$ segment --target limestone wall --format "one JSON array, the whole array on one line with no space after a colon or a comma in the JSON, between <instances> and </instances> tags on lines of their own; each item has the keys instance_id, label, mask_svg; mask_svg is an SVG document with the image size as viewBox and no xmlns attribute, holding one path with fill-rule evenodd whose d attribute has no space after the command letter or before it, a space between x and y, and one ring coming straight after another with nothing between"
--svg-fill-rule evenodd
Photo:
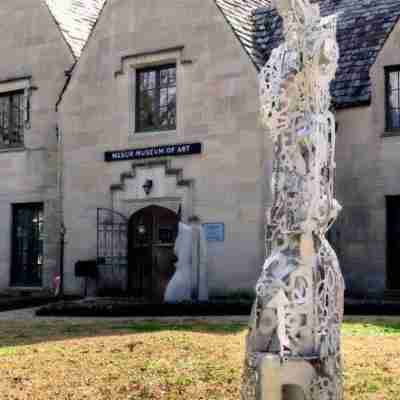
<instances>
[{"instance_id":1,"label":"limestone wall","mask_svg":"<svg viewBox=\"0 0 400 400\"><path fill-rule=\"evenodd\" d=\"M400 195L400 182L399 178L400 162L400 137L397 132L387 132L385 126L385 66L400 65L400 24L397 25L387 40L370 72L372 84L372 101L370 106L339 111L337 117L339 127L337 153L338 175L338 197L344 206L344 211L337 225L340 233L339 248L341 263L350 294L375 298L383 296L386 285L386 204L385 195Z\"/></svg>"},{"instance_id":2,"label":"limestone wall","mask_svg":"<svg viewBox=\"0 0 400 400\"><path fill-rule=\"evenodd\" d=\"M1 28L0 51L2 55L0 65L0 85L7 80L11 82L20 78L27 78L32 89L30 128L25 130L25 149L0 152L0 218L2 222L0 233L0 289L8 288L10 281L11 247L11 211L13 203L43 202L45 209L44 249L45 253L43 277L43 287L50 287L52 278L57 266L58 256L58 217L59 209L57 199L57 146L55 105L65 82L64 71L70 68L73 62L72 56L44 3L40 1L24 0L2 0L0 4L0 24Z\"/></svg>"},{"instance_id":3,"label":"limestone wall","mask_svg":"<svg viewBox=\"0 0 400 400\"><path fill-rule=\"evenodd\" d=\"M252 287L259 274L264 255L263 203L267 201L265 190L266 175L264 171L268 144L258 123L258 88L256 70L213 1L179 0L168 3L162 0L130 1L110 0L79 63L61 105L61 127L64 139L65 185L65 221L68 232L66 255L66 288L70 293L82 290L82 283L73 277L73 265L79 259L96 257L96 207L111 207L110 185L120 182L120 173L130 171L132 164L128 161L108 164L104 162L104 151L173 143L203 142L203 154L171 159L171 167L182 169L184 179L193 179L193 207L191 213L199 216L203 222L224 222L226 230L225 243L210 243L209 253L211 289L216 290L233 290ZM177 60L178 119L176 132L133 133L134 113L132 88L134 78L133 67L165 63Z\"/></svg>"}]
</instances>

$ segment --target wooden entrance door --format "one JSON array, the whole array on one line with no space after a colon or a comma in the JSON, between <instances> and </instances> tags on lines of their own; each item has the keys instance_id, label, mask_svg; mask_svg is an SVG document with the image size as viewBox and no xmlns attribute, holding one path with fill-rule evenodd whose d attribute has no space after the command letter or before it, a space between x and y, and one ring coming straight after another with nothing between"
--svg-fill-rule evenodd
<instances>
[{"instance_id":1,"label":"wooden entrance door","mask_svg":"<svg viewBox=\"0 0 400 400\"><path fill-rule=\"evenodd\" d=\"M387 282L387 288L390 290L400 290L400 196L389 196L386 198L387 208L387 272L386 276Z\"/></svg>"},{"instance_id":2,"label":"wooden entrance door","mask_svg":"<svg viewBox=\"0 0 400 400\"><path fill-rule=\"evenodd\" d=\"M178 226L178 215L167 209L156 206L150 206L136 213L131 217L129 225L129 246L128 250L129 266L129 287L130 291L135 297L147 299L154 301L163 301L165 290L175 270L174 263L175 258L174 251L174 246L177 234Z\"/></svg>"}]
</instances>

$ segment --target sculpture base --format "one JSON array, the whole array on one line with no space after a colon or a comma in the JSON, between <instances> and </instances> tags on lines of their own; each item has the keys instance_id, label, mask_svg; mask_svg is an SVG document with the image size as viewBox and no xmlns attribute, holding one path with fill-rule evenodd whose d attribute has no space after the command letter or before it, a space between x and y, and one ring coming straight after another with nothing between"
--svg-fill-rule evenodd
<instances>
[{"instance_id":1,"label":"sculpture base","mask_svg":"<svg viewBox=\"0 0 400 400\"><path fill-rule=\"evenodd\" d=\"M318 358L311 358L307 360L299 358L282 358L278 355L268 354L261 357L258 369L258 381L257 400L307 400L311 398L311 388L314 381L317 377L317 373L312 364L318 362Z\"/></svg>"},{"instance_id":2,"label":"sculpture base","mask_svg":"<svg viewBox=\"0 0 400 400\"><path fill-rule=\"evenodd\" d=\"M265 353L254 353L250 359L251 363L247 365L244 376L244 384L242 387L242 400L343 400L343 392L340 357L332 356L321 358L319 356L301 357L296 357L290 356L282 358L279 354Z\"/></svg>"}]
</instances>

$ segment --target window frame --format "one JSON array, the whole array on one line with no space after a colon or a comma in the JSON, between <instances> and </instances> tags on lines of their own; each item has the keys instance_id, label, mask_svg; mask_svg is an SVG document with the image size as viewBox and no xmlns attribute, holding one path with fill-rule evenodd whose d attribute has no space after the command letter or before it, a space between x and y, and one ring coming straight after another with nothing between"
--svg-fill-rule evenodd
<instances>
[{"instance_id":1,"label":"window frame","mask_svg":"<svg viewBox=\"0 0 400 400\"><path fill-rule=\"evenodd\" d=\"M18 129L19 142L14 144L7 144L1 143L3 140L2 134L0 128L0 150L4 150L11 149L20 148L24 147L24 140L25 126L30 111L29 110L30 104L26 97L26 89L17 89L1 92L0 93L0 98L9 98L8 104L9 110L8 108L9 118L8 125L11 132L14 130L13 118L13 114L12 103L14 97L20 96L19 102L18 119Z\"/></svg>"},{"instance_id":2,"label":"window frame","mask_svg":"<svg viewBox=\"0 0 400 400\"><path fill-rule=\"evenodd\" d=\"M167 132L176 131L177 127L177 90L178 92L177 77L178 67L176 62L167 62L169 63L148 66L140 68L135 68L135 103L134 111L135 113L135 124L134 133L136 134L156 132ZM141 128L140 117L141 106L140 97L143 92L141 91L140 86L141 81L140 78L141 74L152 71L156 72L156 79L155 94L158 114L157 117L159 120L160 112L160 90L161 92L160 77L161 71L165 70L175 68L175 126L170 125L163 127L159 125L146 128ZM171 88L173 86L167 86L167 88Z\"/></svg>"},{"instance_id":3,"label":"window frame","mask_svg":"<svg viewBox=\"0 0 400 400\"><path fill-rule=\"evenodd\" d=\"M390 98L391 94L390 87L390 74L393 72L399 72L399 83L397 88L399 99L398 98L399 104L399 112L400 110L400 65L393 65L384 67L385 81L385 132L393 132L400 133L400 118L398 127L393 127L392 122L391 113L392 109L390 106Z\"/></svg>"}]
</instances>

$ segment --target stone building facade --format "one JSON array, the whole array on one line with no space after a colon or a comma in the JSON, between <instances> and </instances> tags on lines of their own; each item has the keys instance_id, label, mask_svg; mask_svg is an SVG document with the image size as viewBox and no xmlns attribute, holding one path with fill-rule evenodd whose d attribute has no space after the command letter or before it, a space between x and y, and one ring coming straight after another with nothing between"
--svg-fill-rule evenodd
<instances>
[{"instance_id":1,"label":"stone building facade","mask_svg":"<svg viewBox=\"0 0 400 400\"><path fill-rule=\"evenodd\" d=\"M70 69L74 62L73 56L61 33L57 28L52 15L44 2L27 0L5 0L0 3L0 16L1 34L0 47L2 54L0 65L0 118L1 122L0 157L1 182L0 187L0 211L2 226L0 233L0 285L2 289L26 286L38 288L51 286L53 275L58 267L59 255L58 238L60 219L58 176L58 148L56 103L65 84L65 71Z\"/></svg>"},{"instance_id":2,"label":"stone building facade","mask_svg":"<svg viewBox=\"0 0 400 400\"><path fill-rule=\"evenodd\" d=\"M91 0L78 2L70 0L3 1L0 7L0 25L8 27L0 42L5 57L0 65L0 98L12 105L9 93L20 93L23 141L12 146L4 142L0 155L3 177L0 186L0 214L5 223L0 235L0 289L51 290L54 277L60 274L60 232L65 229L63 284L66 294L83 294L86 279L76 276L75 264L80 260L96 260L98 273L89 280L89 293L145 293L170 274L172 245L178 214L186 221L198 220L205 225L209 240L209 282L212 293L252 289L264 260L264 213L270 199L269 185L271 146L258 121L258 71L281 38L281 22L266 0L175 0L167 3L161 0ZM400 192L397 181L397 102L395 98L398 59L400 3L396 0L321 1L322 14L339 13L340 68L333 88L338 124L337 163L337 196L345 209L331 236L339 253L349 295L378 298L397 290L396 253L396 197ZM7 134L4 124L0 128L2 138Z\"/></svg>"}]
</instances>

